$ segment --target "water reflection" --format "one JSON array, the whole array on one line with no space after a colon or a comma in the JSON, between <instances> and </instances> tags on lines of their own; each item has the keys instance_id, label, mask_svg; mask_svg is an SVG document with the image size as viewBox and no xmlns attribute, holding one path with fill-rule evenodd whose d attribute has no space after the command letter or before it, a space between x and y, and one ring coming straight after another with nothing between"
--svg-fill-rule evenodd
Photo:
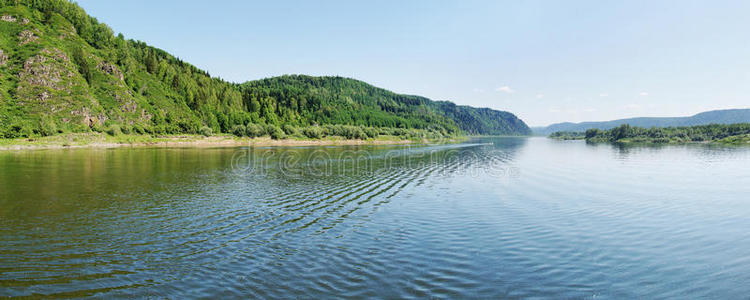
<instances>
[{"instance_id":1,"label":"water reflection","mask_svg":"<svg viewBox=\"0 0 750 300\"><path fill-rule=\"evenodd\" d=\"M67 150L0 153L0 295L17 296L42 295L56 297L208 297L317 298L325 296L399 298L531 297L584 298L598 296L619 298L701 296L730 298L750 292L737 282L747 282L750 265L740 250L750 247L746 214L750 159L748 149L684 146L622 148L617 146L520 138L484 138L457 145L287 148Z\"/></svg>"},{"instance_id":2,"label":"water reflection","mask_svg":"<svg viewBox=\"0 0 750 300\"><path fill-rule=\"evenodd\" d=\"M309 178L339 176L357 177L362 176L382 176L398 172L402 169L424 170L429 169L437 174L448 175L453 173L470 174L474 176L488 175L501 176L512 173L507 163L511 161L517 150L523 146L523 142L516 142L495 144L485 141L485 143L471 143L456 145L424 146L416 147L362 148L337 149L333 148L309 148L305 149L287 148L246 148L235 151L232 158L232 169L237 176L261 175L278 178L282 177L297 178L304 177Z\"/></svg>"}]
</instances>

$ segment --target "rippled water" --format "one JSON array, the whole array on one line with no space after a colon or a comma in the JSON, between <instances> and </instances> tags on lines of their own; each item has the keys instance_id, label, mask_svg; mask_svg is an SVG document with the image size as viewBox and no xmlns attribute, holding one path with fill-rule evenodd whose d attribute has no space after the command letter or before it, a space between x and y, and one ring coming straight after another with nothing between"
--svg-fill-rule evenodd
<instances>
[{"instance_id":1,"label":"rippled water","mask_svg":"<svg viewBox=\"0 0 750 300\"><path fill-rule=\"evenodd\" d=\"M321 296L411 298L748 298L750 287L750 149L705 146L626 147L555 141L542 138L488 138L457 145L365 147L71 150L0 152L0 296L115 297L227 297L316 298Z\"/></svg>"}]
</instances>

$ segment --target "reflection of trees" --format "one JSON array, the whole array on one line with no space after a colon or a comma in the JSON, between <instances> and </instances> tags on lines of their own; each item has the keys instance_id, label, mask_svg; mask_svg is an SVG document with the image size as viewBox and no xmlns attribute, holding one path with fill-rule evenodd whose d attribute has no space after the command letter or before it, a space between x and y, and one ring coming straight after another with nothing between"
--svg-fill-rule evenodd
<instances>
[{"instance_id":1,"label":"reflection of trees","mask_svg":"<svg viewBox=\"0 0 750 300\"><path fill-rule=\"evenodd\" d=\"M597 148L607 148L611 150L613 156L618 160L627 160L640 153L657 152L664 151L668 149L682 149L696 155L708 158L715 159L726 156L730 157L750 151L750 148L739 146L724 145L692 143L686 144L644 144L622 143L610 143L586 142L586 147Z\"/></svg>"},{"instance_id":2,"label":"reflection of trees","mask_svg":"<svg viewBox=\"0 0 750 300\"><path fill-rule=\"evenodd\" d=\"M226 165L233 152L229 149L222 150L200 149L83 149L77 150L7 152L0 154L0 163L3 167L0 177L0 216L27 217L70 214L122 204L136 199L133 194L149 191L155 192L167 189L173 184L185 185L200 179L195 175ZM138 201L159 200L138 198Z\"/></svg>"},{"instance_id":3,"label":"reflection of trees","mask_svg":"<svg viewBox=\"0 0 750 300\"><path fill-rule=\"evenodd\" d=\"M338 177L357 178L361 177L384 176L391 173L409 170L428 170L432 173L447 175L447 174L462 173L476 175L483 173L490 175L502 174L521 148L526 144L526 138L485 138L476 143L440 145L432 146L366 147L293 148L252 148L241 150L239 154L243 159L237 161L233 167L238 176L261 175L282 185L301 182L310 183L311 178L328 179Z\"/></svg>"}]
</instances>

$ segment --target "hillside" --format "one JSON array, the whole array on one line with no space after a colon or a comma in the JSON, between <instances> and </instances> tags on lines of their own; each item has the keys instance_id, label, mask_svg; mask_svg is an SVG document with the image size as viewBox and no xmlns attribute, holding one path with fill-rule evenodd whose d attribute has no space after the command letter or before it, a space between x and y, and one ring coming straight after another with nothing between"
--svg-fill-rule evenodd
<instances>
[{"instance_id":1,"label":"hillside","mask_svg":"<svg viewBox=\"0 0 750 300\"><path fill-rule=\"evenodd\" d=\"M417 129L446 133L525 135L531 133L526 124L511 113L434 101L423 97L397 94L356 80L338 77L285 76L236 84L212 77L207 73L165 52L139 41L126 40L122 34L115 36L108 26L87 15L82 8L66 0L0 0L0 132L0 137L7 138L54 135L58 133L100 131L115 125L126 132L160 134L194 133L207 126L214 132L229 132L238 125L261 124L305 126L331 124Z\"/></svg>"},{"instance_id":2,"label":"hillside","mask_svg":"<svg viewBox=\"0 0 750 300\"><path fill-rule=\"evenodd\" d=\"M610 121L598 122L566 123L553 124L546 127L534 128L534 134L544 135L548 135L555 132L583 132L589 129L595 129L608 130L619 126L625 124L632 126L645 128L656 127L679 127L714 124L723 124L750 123L750 109L729 109L727 110L717 110L700 113L693 116L685 117L647 117L623 119Z\"/></svg>"},{"instance_id":3,"label":"hillside","mask_svg":"<svg viewBox=\"0 0 750 300\"><path fill-rule=\"evenodd\" d=\"M248 82L241 85L244 101L249 104L249 112L263 112L264 101L278 104L285 108L279 115L281 122L308 125L312 123L323 124L346 124L376 127L433 128L443 128L454 130L456 126L462 131L469 134L493 134L497 135L508 134L523 135L530 134L530 130L525 123L511 113L483 108L475 108L467 106L460 106L448 101L433 101L424 97L398 94L353 79L338 77L316 77L301 75L289 75Z\"/></svg>"}]
</instances>

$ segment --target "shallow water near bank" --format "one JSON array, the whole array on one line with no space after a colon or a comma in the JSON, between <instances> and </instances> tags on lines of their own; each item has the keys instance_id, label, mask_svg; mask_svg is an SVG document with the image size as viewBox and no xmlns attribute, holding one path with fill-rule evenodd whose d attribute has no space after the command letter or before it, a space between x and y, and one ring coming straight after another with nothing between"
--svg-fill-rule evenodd
<instances>
[{"instance_id":1,"label":"shallow water near bank","mask_svg":"<svg viewBox=\"0 0 750 300\"><path fill-rule=\"evenodd\" d=\"M743 298L750 294L750 170L750 148L703 145L674 145L655 147L630 147L540 138L482 138L459 144L423 146L400 146L184 148L137 148L18 151L0 154L0 296L46 295L64 297L235 297L312 298L337 295L342 297L437 298Z\"/></svg>"}]
</instances>

